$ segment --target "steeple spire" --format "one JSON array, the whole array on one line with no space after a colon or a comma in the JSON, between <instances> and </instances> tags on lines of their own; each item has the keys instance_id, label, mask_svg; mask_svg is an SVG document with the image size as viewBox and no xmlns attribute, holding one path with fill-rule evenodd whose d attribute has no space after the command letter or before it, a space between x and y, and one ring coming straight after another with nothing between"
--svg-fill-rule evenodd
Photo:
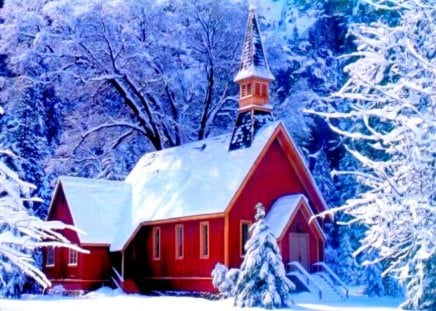
<instances>
[{"instance_id":1,"label":"steeple spire","mask_svg":"<svg viewBox=\"0 0 436 311\"><path fill-rule=\"evenodd\" d=\"M269 101L269 84L274 78L268 66L265 53L263 47L261 35L256 15L256 10L254 5L250 5L247 24L239 70L234 79L239 85L240 92L239 107L239 112L230 143L229 151L237 149L250 147L258 130L266 123L272 120L271 107L268 105Z\"/></svg>"},{"instance_id":2,"label":"steeple spire","mask_svg":"<svg viewBox=\"0 0 436 311\"><path fill-rule=\"evenodd\" d=\"M240 86L240 110L247 106L256 105L262 106L267 104L269 99L268 88L269 88L269 84L274 78L269 68L264 51L258 20L257 19L255 6L252 4L249 8L248 18L241 59L239 70L234 79Z\"/></svg>"}]
</instances>

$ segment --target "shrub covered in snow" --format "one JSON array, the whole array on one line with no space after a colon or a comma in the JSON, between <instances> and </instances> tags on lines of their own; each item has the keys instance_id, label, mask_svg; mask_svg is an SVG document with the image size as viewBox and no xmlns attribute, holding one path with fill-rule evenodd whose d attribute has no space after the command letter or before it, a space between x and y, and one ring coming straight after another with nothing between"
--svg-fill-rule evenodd
<instances>
[{"instance_id":1,"label":"shrub covered in snow","mask_svg":"<svg viewBox=\"0 0 436 311\"><path fill-rule=\"evenodd\" d=\"M235 305L241 307L264 307L268 309L283 307L289 305L290 301L290 291L295 289L295 285L287 278L281 256L276 239L265 222L265 209L259 202L256 206L255 222L250 228L251 237L247 242L245 246L246 252L236 284L235 291Z\"/></svg>"},{"instance_id":2,"label":"shrub covered in snow","mask_svg":"<svg viewBox=\"0 0 436 311\"><path fill-rule=\"evenodd\" d=\"M64 287L61 285L56 285L52 287L47 291L48 296L49 295L56 296L62 296L64 295L66 291Z\"/></svg>"},{"instance_id":3,"label":"shrub covered in snow","mask_svg":"<svg viewBox=\"0 0 436 311\"><path fill-rule=\"evenodd\" d=\"M235 285L238 278L239 273L239 269L229 269L224 265L220 263L217 263L214 269L211 274L213 279L212 280L213 286L218 289L219 292L229 297L234 296Z\"/></svg>"}]
</instances>

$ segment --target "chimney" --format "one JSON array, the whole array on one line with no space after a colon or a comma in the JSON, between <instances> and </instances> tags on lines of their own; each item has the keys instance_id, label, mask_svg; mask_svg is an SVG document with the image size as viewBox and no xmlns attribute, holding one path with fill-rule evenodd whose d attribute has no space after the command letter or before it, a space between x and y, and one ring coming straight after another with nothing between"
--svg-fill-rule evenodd
<instances>
[{"instance_id":1,"label":"chimney","mask_svg":"<svg viewBox=\"0 0 436 311\"><path fill-rule=\"evenodd\" d=\"M274 78L269 68L263 47L261 35L254 5L250 5L249 10L248 17L239 70L234 79L235 82L239 84L239 112L230 143L229 151L237 149L250 147L257 131L266 123L272 120L272 109L269 105L269 84Z\"/></svg>"}]
</instances>

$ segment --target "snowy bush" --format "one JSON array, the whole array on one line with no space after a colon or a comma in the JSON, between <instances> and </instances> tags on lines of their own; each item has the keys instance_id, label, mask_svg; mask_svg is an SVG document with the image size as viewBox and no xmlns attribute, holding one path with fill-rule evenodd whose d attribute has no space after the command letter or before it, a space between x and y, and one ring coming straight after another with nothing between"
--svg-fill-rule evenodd
<instances>
[{"instance_id":1,"label":"snowy bush","mask_svg":"<svg viewBox=\"0 0 436 311\"><path fill-rule=\"evenodd\" d=\"M61 285L56 285L52 287L47 291L48 296L49 295L56 296L61 296L65 295L66 289Z\"/></svg>"},{"instance_id":2,"label":"snowy bush","mask_svg":"<svg viewBox=\"0 0 436 311\"><path fill-rule=\"evenodd\" d=\"M247 242L245 246L246 252L236 284L235 291L235 305L241 307L264 307L268 309L283 307L289 305L290 301L290 291L295 289L295 285L287 278L282 260L276 239L265 222L265 209L259 202L256 206L255 222L250 228L251 237Z\"/></svg>"},{"instance_id":3,"label":"snowy bush","mask_svg":"<svg viewBox=\"0 0 436 311\"><path fill-rule=\"evenodd\" d=\"M221 293L228 297L234 296L234 292L236 283L239 273L239 269L229 269L224 265L220 263L217 263L211 274L213 286Z\"/></svg>"}]
</instances>

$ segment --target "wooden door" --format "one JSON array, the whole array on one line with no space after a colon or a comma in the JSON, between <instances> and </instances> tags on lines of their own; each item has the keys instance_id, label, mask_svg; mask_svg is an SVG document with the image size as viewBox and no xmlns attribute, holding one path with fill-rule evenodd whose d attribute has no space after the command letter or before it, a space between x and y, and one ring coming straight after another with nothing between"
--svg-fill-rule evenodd
<instances>
[{"instance_id":1,"label":"wooden door","mask_svg":"<svg viewBox=\"0 0 436 311\"><path fill-rule=\"evenodd\" d=\"M306 270L310 272L309 267L309 234L305 233L289 233L289 243L290 261L298 261Z\"/></svg>"}]
</instances>

